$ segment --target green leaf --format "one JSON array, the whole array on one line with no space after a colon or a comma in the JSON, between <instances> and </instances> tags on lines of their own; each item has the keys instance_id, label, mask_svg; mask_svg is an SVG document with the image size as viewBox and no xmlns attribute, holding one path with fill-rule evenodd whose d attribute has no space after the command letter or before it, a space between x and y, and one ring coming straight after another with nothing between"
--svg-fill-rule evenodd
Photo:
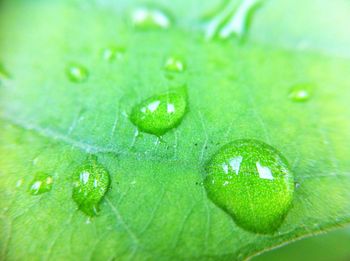
<instances>
[{"instance_id":1,"label":"green leaf","mask_svg":"<svg viewBox=\"0 0 350 261\"><path fill-rule=\"evenodd\" d=\"M249 34L239 41L233 37L225 41L218 39L206 40L202 28L204 15L220 6L220 1L158 1L153 5L171 16L169 28L157 28L153 22L151 28L134 28L128 19L132 10L139 7L142 1L67 1L18 1L3 2L0 17L0 62L11 77L0 77L0 125L0 218L0 257L7 260L35 259L68 260L228 260L243 259L287 242L350 223L350 162L349 79L350 61L346 58L350 52L350 36L346 33L350 25L349 3L343 0L329 1L267 1L254 14ZM205 176L204 165L222 146L237 139L257 139L271 145L283 154L291 165L297 185L291 209L275 235L261 235L248 232L236 225L231 217L209 200L201 183ZM159 143L157 137L149 134L135 135L136 129L128 117L133 107L148 98L183 84L187 85L188 111L177 128L168 131ZM110 174L110 187L99 206L100 211L96 217L88 218L77 206L72 197L74 171L86 162L92 155ZM51 191L35 196L29 195L28 188L38 172L52 176ZM311 84L312 88L307 101L297 103L290 98L290 88L300 84ZM168 57L182 57L186 68L170 77L163 69ZM72 80L66 72L73 65L83 68L84 81ZM111 46L116 46L124 52L118 58L106 61L103 52ZM325 19L325 14L337 19Z\"/></svg>"}]
</instances>

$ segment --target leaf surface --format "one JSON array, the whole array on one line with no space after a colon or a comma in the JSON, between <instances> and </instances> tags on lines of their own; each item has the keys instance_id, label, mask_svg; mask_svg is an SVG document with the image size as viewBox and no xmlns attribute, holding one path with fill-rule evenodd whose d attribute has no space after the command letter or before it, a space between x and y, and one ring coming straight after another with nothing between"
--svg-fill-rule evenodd
<instances>
[{"instance_id":1,"label":"leaf surface","mask_svg":"<svg viewBox=\"0 0 350 261\"><path fill-rule=\"evenodd\" d=\"M10 73L10 79L1 79L0 192L1 227L0 246L2 259L11 260L65 260L240 260L281 244L350 223L350 151L350 106L349 50L350 36L346 33L350 20L344 13L350 8L346 1L269 1L256 11L250 32L244 41L215 39L206 41L201 26L203 14L221 5L219 1L158 1L156 5L172 14L173 25L167 30L137 30L130 25L129 13L143 3L136 1L4 1L0 17L0 61ZM238 227L228 215L209 200L201 183L205 174L202 166L221 146L234 140L247 138L264 141L282 152L292 166L297 184L293 205L281 227L275 235L266 236L250 233ZM160 94L185 82L188 87L188 111L178 127L164 135L162 143L157 142L157 137L147 134L135 137L135 127L127 117L133 106L151 96ZM78 210L72 198L72 172L86 160L92 153L111 175L111 185L101 204L99 216L90 219ZM52 190L39 196L31 196L28 192L29 183L38 172L49 173L53 178ZM164 61L173 54L185 59L186 70L173 80L166 77L163 69ZM291 86L310 82L313 86L310 101L295 104L288 96ZM88 80L78 83L70 81L66 74L67 66L72 63L81 65L88 70ZM125 53L122 59L108 62L101 58L101 50L111 45L123 46ZM328 10L338 20L323 26L323 12ZM306 49L299 42L305 38L309 40ZM323 11L312 12L315 7Z\"/></svg>"}]
</instances>

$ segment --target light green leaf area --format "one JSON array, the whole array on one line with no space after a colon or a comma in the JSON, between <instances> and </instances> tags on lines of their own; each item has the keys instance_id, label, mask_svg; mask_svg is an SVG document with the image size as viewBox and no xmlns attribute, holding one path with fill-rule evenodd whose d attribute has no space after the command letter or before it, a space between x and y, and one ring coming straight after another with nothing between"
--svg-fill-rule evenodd
<instances>
[{"instance_id":1,"label":"light green leaf area","mask_svg":"<svg viewBox=\"0 0 350 261\"><path fill-rule=\"evenodd\" d=\"M219 1L160 1L154 5L171 13L171 26L167 29L145 29L131 27L129 15L142 1L42 1L6 1L2 3L0 18L0 62L11 77L0 77L0 108L1 112L0 145L0 260L240 260L287 242L350 223L350 106L350 60L332 51L350 44L348 31L350 20L344 13L344 8L350 9L344 1L305 1L283 1L271 0L256 11L249 33L242 42L234 38L224 41L219 39L205 40L202 28L204 16L221 5ZM275 235L260 235L248 232L237 226L229 215L210 201L201 183L205 176L203 165L220 147L237 139L258 139L278 149L289 161L297 183L292 206L284 222ZM186 83L189 108L179 126L165 134L160 142L151 134L135 135L136 128L128 118L133 106L152 96L161 94ZM100 214L89 219L77 206L72 197L74 170L86 162L92 153L110 175L111 184L100 205ZM52 175L52 190L33 197L27 190L37 172ZM165 77L164 62L171 56L181 57L187 67L174 78ZM297 102L290 99L289 94L291 86L308 83L313 87L307 101ZM110 46L124 47L125 51L121 58L107 61L100 52ZM71 63L84 67L84 81L71 81L66 73ZM323 13L313 12L313 6L338 13L339 17L323 27ZM310 47L302 50L297 42L310 33ZM278 33L292 25L303 33ZM338 36L340 31L345 36L329 39L329 35ZM287 49L283 42L291 43Z\"/></svg>"}]
</instances>

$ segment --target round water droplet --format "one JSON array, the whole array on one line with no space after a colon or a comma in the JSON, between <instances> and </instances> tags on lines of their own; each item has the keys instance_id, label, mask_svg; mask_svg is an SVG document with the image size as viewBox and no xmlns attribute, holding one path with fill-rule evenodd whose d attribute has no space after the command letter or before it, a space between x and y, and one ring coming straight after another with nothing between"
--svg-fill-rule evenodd
<instances>
[{"instance_id":1,"label":"round water droplet","mask_svg":"<svg viewBox=\"0 0 350 261\"><path fill-rule=\"evenodd\" d=\"M312 87L312 85L310 84L298 84L291 87L289 93L289 97L292 101L297 102L305 102L309 100L310 98Z\"/></svg>"},{"instance_id":2,"label":"round water droplet","mask_svg":"<svg viewBox=\"0 0 350 261\"><path fill-rule=\"evenodd\" d=\"M31 195L39 195L43 193L49 192L52 188L53 180L52 176L49 175L45 173L38 173L32 181L29 186L29 188L28 190Z\"/></svg>"},{"instance_id":3,"label":"round water droplet","mask_svg":"<svg viewBox=\"0 0 350 261\"><path fill-rule=\"evenodd\" d=\"M159 136L161 136L170 130L178 126L181 122L186 112L187 108L187 95L185 90L179 90L177 91L169 92L165 94L153 96L134 106L131 112L130 117L131 122L141 131Z\"/></svg>"},{"instance_id":4,"label":"round water droplet","mask_svg":"<svg viewBox=\"0 0 350 261\"><path fill-rule=\"evenodd\" d=\"M136 28L145 29L166 29L170 27L172 22L169 15L167 14L163 11L162 10L150 7L140 7L136 9L132 12L132 14L131 19L133 24Z\"/></svg>"},{"instance_id":5,"label":"round water droplet","mask_svg":"<svg viewBox=\"0 0 350 261\"><path fill-rule=\"evenodd\" d=\"M85 81L88 78L89 74L88 70L83 66L78 64L70 64L66 69L66 74L69 80L76 83L80 83Z\"/></svg>"},{"instance_id":6,"label":"round water droplet","mask_svg":"<svg viewBox=\"0 0 350 261\"><path fill-rule=\"evenodd\" d=\"M103 59L107 61L111 62L115 60L122 60L125 54L125 49L124 47L120 47L114 46L112 47L108 47L103 49L101 53Z\"/></svg>"},{"instance_id":7,"label":"round water droplet","mask_svg":"<svg viewBox=\"0 0 350 261\"><path fill-rule=\"evenodd\" d=\"M254 140L238 140L224 146L211 158L206 167L207 175L204 182L208 197L218 206L227 212L235 221L238 225L247 230L255 233L268 234L274 233L281 225L291 205L294 191L294 179L286 159L274 148L262 142Z\"/></svg>"},{"instance_id":8,"label":"round water droplet","mask_svg":"<svg viewBox=\"0 0 350 261\"><path fill-rule=\"evenodd\" d=\"M72 197L78 206L79 209L89 216L94 216L98 213L99 209L99 204L102 199L107 191L109 187L110 182L110 178L109 174L106 169L94 160L92 160L89 162L75 170L73 177L73 192Z\"/></svg>"},{"instance_id":9,"label":"round water droplet","mask_svg":"<svg viewBox=\"0 0 350 261\"><path fill-rule=\"evenodd\" d=\"M180 59L176 57L168 57L165 62L164 67L165 70L169 72L173 72L177 73L182 72L185 70L185 66L183 61Z\"/></svg>"}]
</instances>

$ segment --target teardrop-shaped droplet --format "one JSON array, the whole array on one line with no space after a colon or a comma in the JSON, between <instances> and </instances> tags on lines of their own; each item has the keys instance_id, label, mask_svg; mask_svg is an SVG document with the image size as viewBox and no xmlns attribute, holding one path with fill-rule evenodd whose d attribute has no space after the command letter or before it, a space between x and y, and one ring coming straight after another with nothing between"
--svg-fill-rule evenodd
<instances>
[{"instance_id":1,"label":"teardrop-shaped droplet","mask_svg":"<svg viewBox=\"0 0 350 261\"><path fill-rule=\"evenodd\" d=\"M165 94L157 95L149 98L134 106L131 112L130 117L131 122L141 131L159 136L161 136L170 130L178 126L181 122L186 112L187 108L187 95L185 90L180 89L175 91L171 91Z\"/></svg>"},{"instance_id":2,"label":"teardrop-shaped droplet","mask_svg":"<svg viewBox=\"0 0 350 261\"><path fill-rule=\"evenodd\" d=\"M240 39L247 33L249 21L253 12L256 8L261 2L261 0L242 0L238 1L234 0L230 0L208 23L206 29L206 38L211 39L216 36L222 39L225 39L231 36L235 36Z\"/></svg>"},{"instance_id":3,"label":"teardrop-shaped droplet","mask_svg":"<svg viewBox=\"0 0 350 261\"><path fill-rule=\"evenodd\" d=\"M151 7L139 7L132 12L132 17L131 17L134 27L142 29L166 29L170 27L172 22L170 16L165 12L159 9L158 9Z\"/></svg>"},{"instance_id":4,"label":"teardrop-shaped droplet","mask_svg":"<svg viewBox=\"0 0 350 261\"><path fill-rule=\"evenodd\" d=\"M75 63L76 64L70 64L66 69L66 74L69 80L75 83L80 83L86 81L89 75L88 69L83 66Z\"/></svg>"},{"instance_id":5,"label":"teardrop-shaped droplet","mask_svg":"<svg viewBox=\"0 0 350 261\"><path fill-rule=\"evenodd\" d=\"M281 225L291 205L294 191L294 178L287 161L276 149L262 142L254 140L237 140L224 146L211 158L206 167L207 175L204 182L208 197L218 206L227 212L235 220L236 224L249 231L257 233L268 234L274 233Z\"/></svg>"},{"instance_id":6,"label":"teardrop-shaped droplet","mask_svg":"<svg viewBox=\"0 0 350 261\"><path fill-rule=\"evenodd\" d=\"M123 59L123 58L125 54L125 48L123 47L111 46L113 47L108 47L103 49L102 52L102 58L107 61L110 62L115 60L119 60Z\"/></svg>"},{"instance_id":7,"label":"teardrop-shaped droplet","mask_svg":"<svg viewBox=\"0 0 350 261\"><path fill-rule=\"evenodd\" d=\"M297 102L305 102L309 100L311 96L312 86L311 84L306 83L304 84L297 84L291 87L289 93L289 97L292 101Z\"/></svg>"},{"instance_id":8,"label":"teardrop-shaped droplet","mask_svg":"<svg viewBox=\"0 0 350 261\"><path fill-rule=\"evenodd\" d=\"M106 169L95 160L92 160L75 170L73 177L73 192L72 197L78 206L79 209L89 216L94 216L98 213L99 209L99 204L102 199L107 191L109 187L110 182L110 178L109 174Z\"/></svg>"},{"instance_id":9,"label":"teardrop-shaped droplet","mask_svg":"<svg viewBox=\"0 0 350 261\"><path fill-rule=\"evenodd\" d=\"M39 195L48 192L52 189L53 180L52 176L45 173L38 173L32 181L29 186L29 193L32 195Z\"/></svg>"}]
</instances>

